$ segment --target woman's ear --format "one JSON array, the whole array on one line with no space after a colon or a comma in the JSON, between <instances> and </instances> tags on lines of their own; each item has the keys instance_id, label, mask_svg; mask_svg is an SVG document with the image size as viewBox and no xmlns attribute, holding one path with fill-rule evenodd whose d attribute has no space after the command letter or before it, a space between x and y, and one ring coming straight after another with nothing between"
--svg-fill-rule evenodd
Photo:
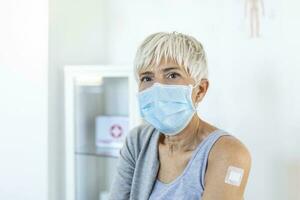
<instances>
[{"instance_id":1,"label":"woman's ear","mask_svg":"<svg viewBox=\"0 0 300 200\"><path fill-rule=\"evenodd\" d=\"M209 81L206 79L202 79L198 87L197 86L198 90L196 94L196 102L199 103L201 102L205 95L208 89L209 85Z\"/></svg>"}]
</instances>

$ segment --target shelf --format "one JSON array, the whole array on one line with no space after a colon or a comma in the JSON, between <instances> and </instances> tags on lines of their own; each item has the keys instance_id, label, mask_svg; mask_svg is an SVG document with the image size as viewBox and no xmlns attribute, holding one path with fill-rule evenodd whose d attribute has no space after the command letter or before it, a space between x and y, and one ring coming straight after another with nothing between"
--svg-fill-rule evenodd
<instances>
[{"instance_id":1,"label":"shelf","mask_svg":"<svg viewBox=\"0 0 300 200\"><path fill-rule=\"evenodd\" d=\"M80 155L94 156L99 157L107 157L118 158L120 154L119 155L120 148L114 148L102 147L98 147L94 145L88 145L79 147L75 150L75 154Z\"/></svg>"},{"instance_id":2,"label":"shelf","mask_svg":"<svg viewBox=\"0 0 300 200\"><path fill-rule=\"evenodd\" d=\"M106 146L97 147L96 143L97 139L96 120L97 116L126 116L128 119L128 130L136 126L141 122L137 105L138 105L135 95L138 90L132 67L131 65L122 65L118 66L112 65L101 65L87 66L80 65L76 66L65 66L64 71L64 97L65 107L64 114L65 118L64 122L65 128L65 188L66 200L74 200L99 199L99 191L110 191L113 178L117 172L117 164L116 160L120 157L120 146L114 146L104 147ZM118 138L122 141L125 138Z\"/></svg>"}]
</instances>

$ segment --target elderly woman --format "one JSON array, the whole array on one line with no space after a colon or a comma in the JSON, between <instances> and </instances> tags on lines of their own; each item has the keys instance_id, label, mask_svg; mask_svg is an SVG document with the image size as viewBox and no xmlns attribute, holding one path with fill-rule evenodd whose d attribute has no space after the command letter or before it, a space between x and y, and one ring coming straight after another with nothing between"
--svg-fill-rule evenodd
<instances>
[{"instance_id":1,"label":"elderly woman","mask_svg":"<svg viewBox=\"0 0 300 200\"><path fill-rule=\"evenodd\" d=\"M194 37L175 32L170 33L160 32L148 36L138 48L134 64L138 81L139 91L137 95L141 117L146 122L133 128L127 136L124 145L121 150L116 175L113 182L109 200L233 200L242 200L251 166L251 156L245 145L234 136L204 121L198 116L197 109L206 94L209 85L206 55L202 45Z\"/></svg>"}]
</instances>

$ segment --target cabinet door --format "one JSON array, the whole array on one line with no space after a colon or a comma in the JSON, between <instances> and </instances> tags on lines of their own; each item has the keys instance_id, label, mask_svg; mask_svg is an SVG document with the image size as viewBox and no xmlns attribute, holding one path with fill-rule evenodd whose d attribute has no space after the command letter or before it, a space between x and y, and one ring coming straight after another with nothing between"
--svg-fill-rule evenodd
<instances>
[{"instance_id":1,"label":"cabinet door","mask_svg":"<svg viewBox=\"0 0 300 200\"><path fill-rule=\"evenodd\" d=\"M116 171L116 167L119 151L128 132L139 123L137 103L135 94L136 92L136 86L130 71L114 70L107 70L99 66L93 72L82 70L78 73L73 71L70 76L65 77L69 80L70 87L66 87L66 94L69 94L66 99L66 159L67 163L66 167L67 179L66 186L68 199L85 200L87 199L92 200L104 200L108 197L108 193Z\"/></svg>"}]
</instances>

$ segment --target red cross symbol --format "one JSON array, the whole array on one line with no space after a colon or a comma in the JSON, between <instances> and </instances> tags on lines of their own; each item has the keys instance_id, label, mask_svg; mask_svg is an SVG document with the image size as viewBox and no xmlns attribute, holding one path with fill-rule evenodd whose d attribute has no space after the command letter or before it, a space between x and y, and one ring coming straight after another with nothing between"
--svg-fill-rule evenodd
<instances>
[{"instance_id":1,"label":"red cross symbol","mask_svg":"<svg viewBox=\"0 0 300 200\"><path fill-rule=\"evenodd\" d=\"M111 126L110 130L110 134L111 134L113 138L117 138L121 137L121 136L123 133L122 127L119 125L115 124Z\"/></svg>"}]
</instances>

